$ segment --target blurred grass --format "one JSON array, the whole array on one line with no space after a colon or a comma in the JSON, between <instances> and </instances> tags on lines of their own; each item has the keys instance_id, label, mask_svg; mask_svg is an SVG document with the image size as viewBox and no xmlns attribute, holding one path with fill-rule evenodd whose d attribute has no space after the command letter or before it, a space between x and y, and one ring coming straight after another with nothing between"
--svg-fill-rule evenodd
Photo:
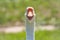
<instances>
[{"instance_id":1,"label":"blurred grass","mask_svg":"<svg viewBox=\"0 0 60 40\"><path fill-rule=\"evenodd\" d=\"M3 34L5 33L0 33L0 40L25 40L26 38L26 33L24 32L20 33L18 33L16 34L12 33L6 34L7 33Z\"/></svg>"},{"instance_id":2,"label":"blurred grass","mask_svg":"<svg viewBox=\"0 0 60 40\"><path fill-rule=\"evenodd\" d=\"M35 39L38 40L60 40L60 31L40 31L36 32L36 34Z\"/></svg>"},{"instance_id":3,"label":"blurred grass","mask_svg":"<svg viewBox=\"0 0 60 40\"><path fill-rule=\"evenodd\" d=\"M56 30L52 31L36 31L35 34L35 40L60 40L60 30ZM22 33L12 34L13 33L8 34L4 34L0 33L0 40L26 40L26 33L24 32L20 32Z\"/></svg>"}]
</instances>

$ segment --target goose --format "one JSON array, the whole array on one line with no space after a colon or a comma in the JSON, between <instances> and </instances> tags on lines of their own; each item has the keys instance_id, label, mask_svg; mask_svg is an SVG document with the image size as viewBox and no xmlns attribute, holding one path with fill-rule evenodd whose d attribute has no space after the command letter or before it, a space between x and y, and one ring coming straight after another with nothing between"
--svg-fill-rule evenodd
<instances>
[{"instance_id":1,"label":"goose","mask_svg":"<svg viewBox=\"0 0 60 40\"><path fill-rule=\"evenodd\" d=\"M26 18L25 22L26 30L26 40L35 40L35 35L34 31L35 23L35 15L34 8L32 7L27 7L25 15L25 20Z\"/></svg>"}]
</instances>

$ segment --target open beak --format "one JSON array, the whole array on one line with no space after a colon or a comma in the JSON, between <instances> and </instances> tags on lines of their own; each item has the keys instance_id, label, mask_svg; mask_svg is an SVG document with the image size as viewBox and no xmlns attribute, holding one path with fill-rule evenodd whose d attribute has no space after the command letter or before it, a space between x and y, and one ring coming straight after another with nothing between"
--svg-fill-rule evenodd
<instances>
[{"instance_id":1,"label":"open beak","mask_svg":"<svg viewBox=\"0 0 60 40\"><path fill-rule=\"evenodd\" d=\"M26 13L25 14L28 20L31 21L35 15L34 8L32 7L27 7Z\"/></svg>"},{"instance_id":2,"label":"open beak","mask_svg":"<svg viewBox=\"0 0 60 40\"><path fill-rule=\"evenodd\" d=\"M27 18L30 20L32 20L33 16L34 16L32 12L31 11L27 14Z\"/></svg>"}]
</instances>

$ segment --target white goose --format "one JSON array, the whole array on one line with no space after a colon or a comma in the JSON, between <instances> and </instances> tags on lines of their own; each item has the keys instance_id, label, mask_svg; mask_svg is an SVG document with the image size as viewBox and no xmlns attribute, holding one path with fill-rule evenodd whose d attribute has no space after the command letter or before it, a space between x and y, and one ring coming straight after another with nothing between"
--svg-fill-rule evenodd
<instances>
[{"instance_id":1,"label":"white goose","mask_svg":"<svg viewBox=\"0 0 60 40\"><path fill-rule=\"evenodd\" d=\"M25 14L26 20L25 22L26 26L26 40L35 40L34 28L35 26L35 15L34 8L30 7L27 7L27 10Z\"/></svg>"}]
</instances>

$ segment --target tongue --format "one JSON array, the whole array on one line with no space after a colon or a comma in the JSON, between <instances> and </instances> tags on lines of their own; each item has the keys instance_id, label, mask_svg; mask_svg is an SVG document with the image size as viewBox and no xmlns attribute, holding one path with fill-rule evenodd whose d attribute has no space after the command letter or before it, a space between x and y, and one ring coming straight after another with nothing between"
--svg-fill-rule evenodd
<instances>
[{"instance_id":1,"label":"tongue","mask_svg":"<svg viewBox=\"0 0 60 40\"><path fill-rule=\"evenodd\" d=\"M33 16L28 16L26 17L30 20L32 20Z\"/></svg>"}]
</instances>

